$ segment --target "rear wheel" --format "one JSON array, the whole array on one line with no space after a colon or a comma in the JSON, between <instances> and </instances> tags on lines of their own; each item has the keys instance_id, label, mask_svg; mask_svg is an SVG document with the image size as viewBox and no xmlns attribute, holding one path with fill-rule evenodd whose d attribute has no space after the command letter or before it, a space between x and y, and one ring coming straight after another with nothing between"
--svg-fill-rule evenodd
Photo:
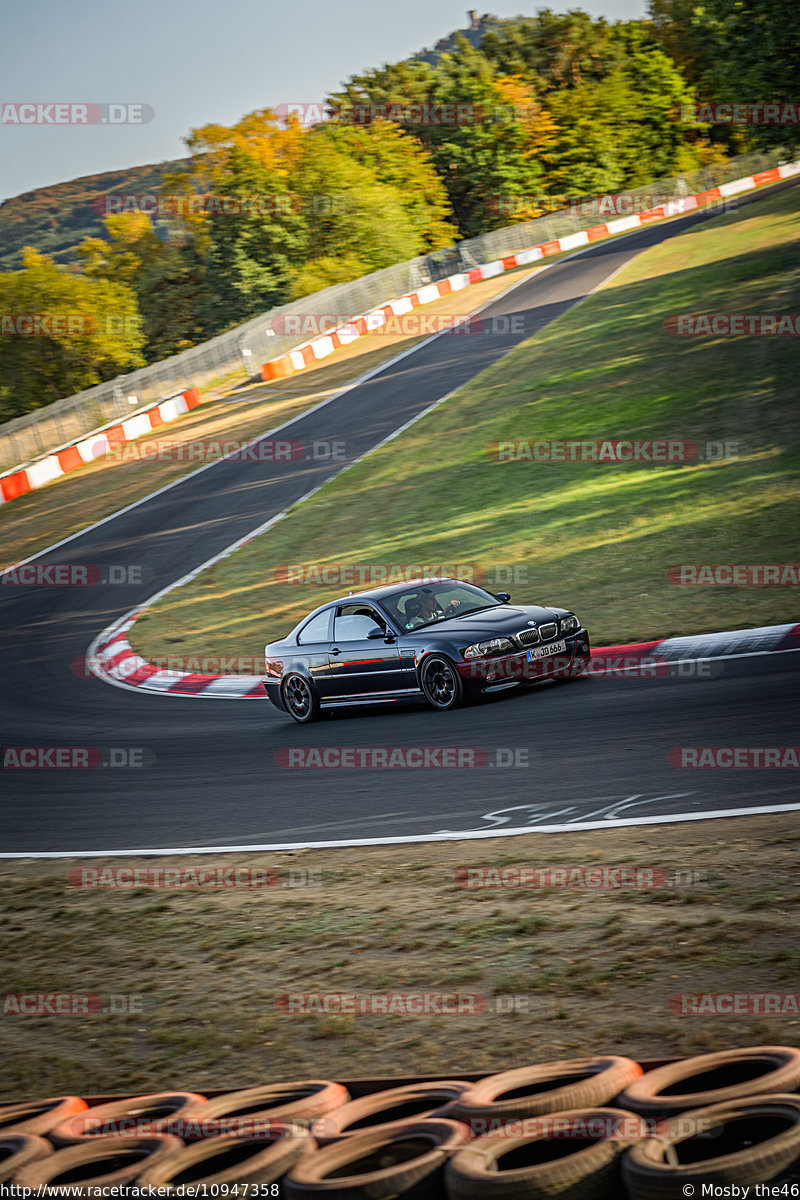
<instances>
[{"instance_id":1,"label":"rear wheel","mask_svg":"<svg viewBox=\"0 0 800 1200\"><path fill-rule=\"evenodd\" d=\"M320 709L319 698L315 689L309 680L299 674L290 674L283 681L281 687L281 695L285 708L295 721L299 723L308 723L318 718Z\"/></svg>"},{"instance_id":2,"label":"rear wheel","mask_svg":"<svg viewBox=\"0 0 800 1200\"><path fill-rule=\"evenodd\" d=\"M448 658L434 653L423 660L420 670L420 683L425 698L433 708L444 711L458 706L463 701L463 685L457 671Z\"/></svg>"}]
</instances>

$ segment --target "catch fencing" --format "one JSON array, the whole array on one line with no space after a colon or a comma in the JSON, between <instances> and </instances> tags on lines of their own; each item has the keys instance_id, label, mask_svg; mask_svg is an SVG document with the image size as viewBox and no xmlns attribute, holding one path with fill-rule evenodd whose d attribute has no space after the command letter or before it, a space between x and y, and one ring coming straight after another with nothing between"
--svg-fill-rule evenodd
<instances>
[{"instance_id":1,"label":"catch fencing","mask_svg":"<svg viewBox=\"0 0 800 1200\"><path fill-rule=\"evenodd\" d=\"M318 292L273 309L203 343L157 363L110 380L0 425L0 472L27 463L190 388L202 388L228 375L258 378L260 363L286 355L308 335L277 333L274 327L283 328L279 316L325 313L341 317L342 324L382 304L447 277L591 227L607 219L602 198L589 198L567 209L505 227ZM630 202L630 211L637 211L637 196L646 209L769 169L789 161L786 152L775 150L764 153L751 153L669 179L651 182L618 194Z\"/></svg>"}]
</instances>

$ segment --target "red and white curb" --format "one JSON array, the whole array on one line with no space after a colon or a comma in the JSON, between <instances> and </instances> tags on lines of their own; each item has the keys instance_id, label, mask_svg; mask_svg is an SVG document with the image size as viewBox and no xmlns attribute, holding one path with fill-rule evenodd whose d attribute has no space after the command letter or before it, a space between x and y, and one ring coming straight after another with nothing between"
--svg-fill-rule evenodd
<instances>
[{"instance_id":1,"label":"red and white curb","mask_svg":"<svg viewBox=\"0 0 800 1200\"><path fill-rule=\"evenodd\" d=\"M233 699L266 698L266 694L260 677L251 675L212 675L159 669L133 650L128 640L128 632L140 615L141 611L125 618L121 623L111 626L96 640L87 657L86 664L88 671L106 681L149 692Z\"/></svg>"},{"instance_id":2,"label":"red and white curb","mask_svg":"<svg viewBox=\"0 0 800 1200\"><path fill-rule=\"evenodd\" d=\"M754 656L773 652L800 649L800 624L784 624L743 630L679 636L654 641L599 648L592 650L593 674L609 674L627 670L643 672L651 665L664 666L691 661L705 661Z\"/></svg>"},{"instance_id":3,"label":"red and white curb","mask_svg":"<svg viewBox=\"0 0 800 1200\"><path fill-rule=\"evenodd\" d=\"M104 456L117 447L146 434L163 424L172 422L198 406L201 401L200 390L193 388L141 411L123 421L101 428L80 441L38 459L21 469L15 469L0 477L0 504L7 502L49 483L67 473Z\"/></svg>"},{"instance_id":4,"label":"red and white curb","mask_svg":"<svg viewBox=\"0 0 800 1200\"><path fill-rule=\"evenodd\" d=\"M800 174L800 161L725 183L701 193L686 196L649 210L592 227L516 253L453 276L381 305L327 334L313 339L293 349L289 354L261 365L261 375L264 380L283 378L304 369L397 317L471 285L552 256L586 247L595 242L692 211L751 190ZM200 392L193 388L138 413L124 421L98 430L83 439L0 476L0 504L8 502L106 454L112 449L151 432L153 428L176 419L200 404Z\"/></svg>"},{"instance_id":5,"label":"red and white curb","mask_svg":"<svg viewBox=\"0 0 800 1200\"><path fill-rule=\"evenodd\" d=\"M262 677L251 675L213 675L159 669L133 650L128 640L128 633L141 614L140 610L106 629L94 643L87 657L87 669L105 682L153 693L221 699L266 699ZM800 624L791 623L751 629L674 637L660 640L598 648L592 650L593 674L614 674L625 671L635 672L649 669L653 665L751 657L776 652L800 650Z\"/></svg>"},{"instance_id":6,"label":"red and white curb","mask_svg":"<svg viewBox=\"0 0 800 1200\"><path fill-rule=\"evenodd\" d=\"M264 380L283 378L300 371L389 322L394 317L401 317L417 307L428 304L448 294L516 268L528 265L545 258L584 247L601 240L689 212L738 194L800 174L800 163L792 163L729 182L703 192L685 196L649 210L614 220L521 251L429 285L390 302L380 305L330 332L299 345L288 354L261 365L261 375Z\"/></svg>"}]
</instances>

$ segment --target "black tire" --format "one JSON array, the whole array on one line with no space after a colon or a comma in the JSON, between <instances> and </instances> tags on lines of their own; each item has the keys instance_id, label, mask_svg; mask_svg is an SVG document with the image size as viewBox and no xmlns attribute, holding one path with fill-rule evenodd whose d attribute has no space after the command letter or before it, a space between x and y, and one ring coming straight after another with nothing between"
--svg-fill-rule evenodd
<instances>
[{"instance_id":1,"label":"black tire","mask_svg":"<svg viewBox=\"0 0 800 1200\"><path fill-rule=\"evenodd\" d=\"M704 1185L754 1184L775 1180L800 1159L800 1096L775 1094L744 1098L677 1115L658 1129L658 1136L645 1139L629 1149L623 1158L622 1171L626 1194L633 1200L667 1200L691 1193L683 1189L689 1184L700 1197Z\"/></svg>"},{"instance_id":2,"label":"black tire","mask_svg":"<svg viewBox=\"0 0 800 1200\"><path fill-rule=\"evenodd\" d=\"M50 1131L62 1122L86 1110L88 1106L84 1100L75 1096L65 1096L17 1103L0 1107L0 1133L3 1137L15 1134L29 1134L42 1137L48 1135Z\"/></svg>"},{"instance_id":3,"label":"black tire","mask_svg":"<svg viewBox=\"0 0 800 1200\"><path fill-rule=\"evenodd\" d=\"M57 1148L78 1145L111 1137L116 1138L127 1135L153 1137L162 1133L169 1133L169 1122L180 1121L191 1108L205 1102L206 1098L199 1093L164 1092L129 1097L88 1108L67 1119L48 1131L47 1137Z\"/></svg>"},{"instance_id":4,"label":"black tire","mask_svg":"<svg viewBox=\"0 0 800 1200\"><path fill-rule=\"evenodd\" d=\"M621 1194L620 1163L623 1150L649 1134L646 1122L637 1116L617 1109L600 1107L565 1111L510 1124L500 1134L479 1138L456 1152L446 1167L447 1194L453 1200L480 1200L491 1197L497 1200L539 1200L543 1197L568 1197L572 1200L603 1200Z\"/></svg>"},{"instance_id":5,"label":"black tire","mask_svg":"<svg viewBox=\"0 0 800 1200\"><path fill-rule=\"evenodd\" d=\"M395 1124L400 1120L423 1120L439 1116L444 1106L454 1101L471 1085L465 1081L442 1080L428 1083L412 1084L380 1090L350 1101L313 1124L310 1131L320 1145L366 1133L382 1133L386 1126Z\"/></svg>"},{"instance_id":6,"label":"black tire","mask_svg":"<svg viewBox=\"0 0 800 1200\"><path fill-rule=\"evenodd\" d=\"M318 718L320 710L319 697L313 684L304 675L294 672L286 676L281 685L281 698L287 712L298 723L304 724L312 722Z\"/></svg>"},{"instance_id":7,"label":"black tire","mask_svg":"<svg viewBox=\"0 0 800 1200\"><path fill-rule=\"evenodd\" d=\"M460 705L463 701L464 691L461 679L451 660L442 654L435 653L427 656L422 660L419 669L420 687L429 705L437 711L447 711Z\"/></svg>"},{"instance_id":8,"label":"black tire","mask_svg":"<svg viewBox=\"0 0 800 1200\"><path fill-rule=\"evenodd\" d=\"M183 1184L191 1189L219 1185L235 1185L245 1183L271 1183L278 1180L305 1155L315 1150L315 1143L307 1129L300 1126L275 1122L268 1137L261 1134L251 1137L213 1137L186 1146L168 1159L146 1168L137 1181L140 1186L175 1188Z\"/></svg>"},{"instance_id":9,"label":"black tire","mask_svg":"<svg viewBox=\"0 0 800 1200\"><path fill-rule=\"evenodd\" d=\"M618 1106L654 1119L668 1119L680 1112L759 1095L800 1091L800 1049L783 1046L759 1046L715 1052L683 1059L652 1070L629 1083L614 1101Z\"/></svg>"},{"instance_id":10,"label":"black tire","mask_svg":"<svg viewBox=\"0 0 800 1200\"><path fill-rule=\"evenodd\" d=\"M409 1194L417 1200L438 1200L443 1194L442 1176L447 1159L470 1139L469 1130L453 1121L436 1119L416 1121L412 1119L387 1125L382 1132L366 1133L334 1142L302 1159L287 1173L282 1182L283 1193L288 1200L300 1200L325 1195L339 1197L343 1200L391 1200Z\"/></svg>"},{"instance_id":11,"label":"black tire","mask_svg":"<svg viewBox=\"0 0 800 1200\"><path fill-rule=\"evenodd\" d=\"M640 1065L629 1058L617 1056L597 1056L579 1059L559 1060L512 1070L483 1078L470 1086L458 1099L441 1110L440 1115L469 1125L475 1137L496 1132L507 1122L574 1109L606 1107L620 1091L643 1073ZM614 1101L614 1108L625 1107L620 1101Z\"/></svg>"},{"instance_id":12,"label":"black tire","mask_svg":"<svg viewBox=\"0 0 800 1200\"><path fill-rule=\"evenodd\" d=\"M309 1124L335 1111L351 1099L344 1086L329 1080L302 1080L258 1086L226 1093L210 1099L186 1112L183 1137L186 1142L222 1135L251 1136L270 1131L276 1123Z\"/></svg>"},{"instance_id":13,"label":"black tire","mask_svg":"<svg viewBox=\"0 0 800 1200\"><path fill-rule=\"evenodd\" d=\"M107 1137L88 1139L31 1162L17 1173L13 1181L16 1186L30 1188L33 1194L44 1197L62 1195L64 1186L69 1186L73 1195L96 1194L83 1189L103 1187L124 1187L133 1184L144 1170L172 1157L183 1149L183 1143L176 1137L163 1136L159 1137Z\"/></svg>"},{"instance_id":14,"label":"black tire","mask_svg":"<svg viewBox=\"0 0 800 1200\"><path fill-rule=\"evenodd\" d=\"M9 1183L21 1169L30 1163L54 1154L53 1146L46 1139L30 1134L8 1134L0 1138L0 1183Z\"/></svg>"}]
</instances>

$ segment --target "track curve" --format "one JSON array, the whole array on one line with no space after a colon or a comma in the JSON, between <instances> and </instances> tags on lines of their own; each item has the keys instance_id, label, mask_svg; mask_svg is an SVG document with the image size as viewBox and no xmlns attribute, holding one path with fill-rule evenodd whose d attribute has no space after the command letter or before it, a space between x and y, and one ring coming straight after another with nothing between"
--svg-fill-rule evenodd
<instances>
[{"instance_id":1,"label":"track curve","mask_svg":"<svg viewBox=\"0 0 800 1200\"><path fill-rule=\"evenodd\" d=\"M588 680L496 696L481 706L433 716L423 707L340 714L311 727L297 727L268 705L203 702L175 696L140 695L75 675L70 668L103 627L293 503L334 472L328 463L226 462L194 474L39 557L40 562L135 563L144 567L144 584L106 587L0 588L0 651L4 665L0 707L3 746L83 746L138 755L142 767L1 771L2 855L90 853L257 847L467 836L698 816L798 805L793 772L686 771L669 766L668 751L679 745L775 745L793 742L792 702L798 690L799 655L791 653L728 662L721 673L691 678ZM293 423L290 436L304 441L345 439L350 463L583 298L640 251L705 219L693 214L565 258L505 293L484 310L484 317L523 315L523 330L484 338L437 337ZM288 747L381 745L479 747L487 764L477 769L383 770L288 770L276 765L277 751Z\"/></svg>"}]
</instances>

